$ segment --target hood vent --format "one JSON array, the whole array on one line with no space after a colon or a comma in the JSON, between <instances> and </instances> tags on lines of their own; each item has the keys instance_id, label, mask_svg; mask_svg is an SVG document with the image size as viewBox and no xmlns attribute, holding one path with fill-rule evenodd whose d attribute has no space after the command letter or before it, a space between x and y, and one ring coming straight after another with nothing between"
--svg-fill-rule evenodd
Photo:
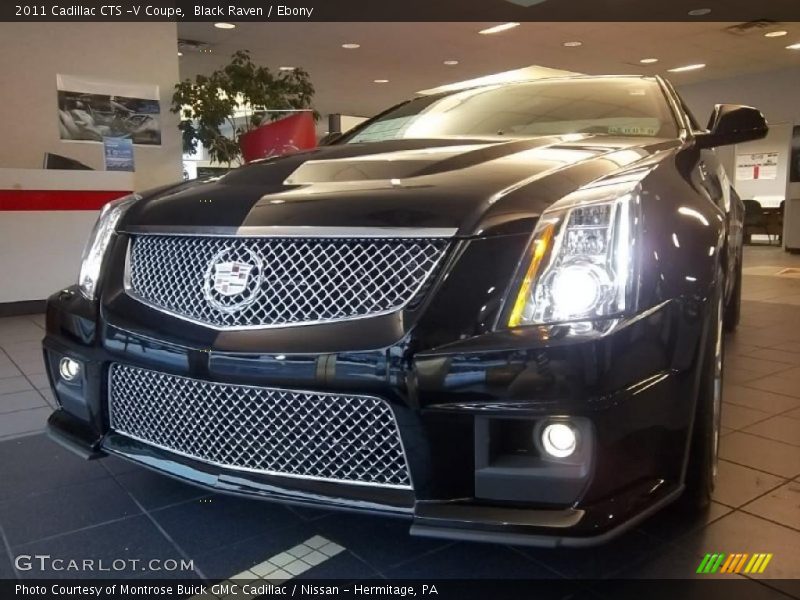
<instances>
[{"instance_id":1,"label":"hood vent","mask_svg":"<svg viewBox=\"0 0 800 600\"><path fill-rule=\"evenodd\" d=\"M178 38L178 50L182 52L209 53L211 52L211 45L207 42L195 40L185 39Z\"/></svg>"},{"instance_id":2,"label":"hood vent","mask_svg":"<svg viewBox=\"0 0 800 600\"><path fill-rule=\"evenodd\" d=\"M724 29L728 33L739 36L748 35L756 32L760 32L778 25L778 23L774 21L766 19L760 19L729 26Z\"/></svg>"}]
</instances>

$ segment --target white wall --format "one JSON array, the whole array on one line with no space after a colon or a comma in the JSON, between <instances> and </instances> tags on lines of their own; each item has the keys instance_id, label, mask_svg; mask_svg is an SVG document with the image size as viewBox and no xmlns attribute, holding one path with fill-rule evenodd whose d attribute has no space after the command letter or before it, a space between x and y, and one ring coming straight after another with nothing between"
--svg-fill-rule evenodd
<instances>
[{"instance_id":1,"label":"white wall","mask_svg":"<svg viewBox=\"0 0 800 600\"><path fill-rule=\"evenodd\" d=\"M345 133L351 129L367 120L367 117L352 116L346 115L341 115L341 129L342 133Z\"/></svg>"},{"instance_id":2,"label":"white wall","mask_svg":"<svg viewBox=\"0 0 800 600\"><path fill-rule=\"evenodd\" d=\"M0 211L0 303L41 300L53 293L76 282L84 245L100 210L28 210L24 211ZM24 193L32 190L37 194L47 190L56 191L71 190L79 192L95 190L106 192L117 191L120 197L133 188L133 174L127 172L35 170L0 168L0 190L12 190Z\"/></svg>"},{"instance_id":3,"label":"white wall","mask_svg":"<svg viewBox=\"0 0 800 600\"><path fill-rule=\"evenodd\" d=\"M718 80L680 86L676 76L673 82L701 125L705 125L714 105L718 103L730 103L745 104L757 107L764 113L772 128L769 137L762 142L742 145L736 148L720 148L718 152L729 173L733 179L734 153L757 152L761 150L749 148L765 148L780 152L783 165L778 174L779 179L774 182L767 180L760 182L737 182L737 188L745 188L748 193L745 197L756 195L772 195L783 186L784 192L788 198L800 198L800 183L787 184L785 166L788 162L790 149L791 125L800 124L800 67L728 79Z\"/></svg>"},{"instance_id":4,"label":"white wall","mask_svg":"<svg viewBox=\"0 0 800 600\"><path fill-rule=\"evenodd\" d=\"M3 59L0 69L0 101L3 117L3 142L0 146L0 168L41 168L44 151L53 152L74 158L96 169L103 169L103 145L60 141L58 125L56 77L59 73L128 83L155 84L159 86L161 103L162 146L135 146L135 188L142 189L178 180L181 176L181 140L177 128L178 118L169 111L174 84L179 81L176 23L0 23L0 55Z\"/></svg>"},{"instance_id":5,"label":"white wall","mask_svg":"<svg viewBox=\"0 0 800 600\"><path fill-rule=\"evenodd\" d=\"M752 105L763 111L769 121L775 122L800 121L800 67L796 68L762 73L729 79L715 80L680 86L676 76L673 81L681 95L702 125L705 125L715 103L734 103Z\"/></svg>"}]
</instances>

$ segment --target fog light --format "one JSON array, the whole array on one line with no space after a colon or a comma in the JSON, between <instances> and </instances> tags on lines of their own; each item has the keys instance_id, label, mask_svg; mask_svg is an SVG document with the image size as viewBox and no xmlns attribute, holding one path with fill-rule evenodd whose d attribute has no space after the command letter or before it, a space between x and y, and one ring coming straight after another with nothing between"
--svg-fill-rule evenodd
<instances>
[{"instance_id":1,"label":"fog light","mask_svg":"<svg viewBox=\"0 0 800 600\"><path fill-rule=\"evenodd\" d=\"M81 365L79 362L67 357L63 357L59 363L59 374L65 381L72 382L80 376L81 370Z\"/></svg>"},{"instance_id":2,"label":"fog light","mask_svg":"<svg viewBox=\"0 0 800 600\"><path fill-rule=\"evenodd\" d=\"M544 428L541 437L542 444L546 452L554 457L563 458L570 456L576 450L577 439L575 430L570 426L564 423L551 423Z\"/></svg>"}]
</instances>

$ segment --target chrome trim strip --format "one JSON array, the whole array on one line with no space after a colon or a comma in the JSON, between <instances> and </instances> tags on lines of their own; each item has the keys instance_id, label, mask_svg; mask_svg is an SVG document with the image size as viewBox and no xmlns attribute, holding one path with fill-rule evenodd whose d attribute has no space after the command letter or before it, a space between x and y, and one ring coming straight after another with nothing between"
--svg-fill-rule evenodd
<instances>
[{"instance_id":1,"label":"chrome trim strip","mask_svg":"<svg viewBox=\"0 0 800 600\"><path fill-rule=\"evenodd\" d=\"M324 396L331 396L342 395L354 397L366 398L384 403L389 409L397 432L397 436L403 455L410 484L408 485L377 483L319 477L315 476L290 474L289 473L255 469L235 466L208 460L143 439L124 431L111 428L113 406L112 399L112 370L115 365L123 366L123 363L112 363L108 369L107 396L106 400L109 417L109 430L125 436L152 447L158 448L165 451L228 470L255 473L273 476L350 485L408 490L413 490L413 480L411 472L408 466L408 457L393 408L390 403L382 398L376 396L360 394L334 394L327 392L235 384L197 379L143 368L131 365L124 365L134 369L167 375L176 378L232 387L245 388L261 387L265 389L291 393Z\"/></svg>"},{"instance_id":2,"label":"chrome trim strip","mask_svg":"<svg viewBox=\"0 0 800 600\"><path fill-rule=\"evenodd\" d=\"M677 93L669 81L660 76L655 77L669 106L678 127L678 138L684 142L688 139L690 131L689 123L687 123L685 114L676 98Z\"/></svg>"},{"instance_id":3,"label":"chrome trim strip","mask_svg":"<svg viewBox=\"0 0 800 600\"><path fill-rule=\"evenodd\" d=\"M196 319L166 309L147 300L136 294L131 285L130 264L131 249L133 240L129 238L127 246L123 277L123 287L127 295L138 302L159 312L193 324L217 331L248 331L300 327L315 325L333 324L351 321L356 321L401 313L412 300L416 298L422 289L444 261L445 257L449 256L449 248L445 249L413 292L406 303L395 309L375 312L367 314L328 320L306 321L279 324L259 325L221 326Z\"/></svg>"},{"instance_id":4,"label":"chrome trim strip","mask_svg":"<svg viewBox=\"0 0 800 600\"><path fill-rule=\"evenodd\" d=\"M130 440L140 445L150 446L123 434L111 432L111 437L103 440L103 451L126 459L158 473L197 485L214 492L232 492L238 495L243 487L248 489L244 492L249 496L255 495L269 499L277 498L282 502L293 504L309 505L315 508L340 507L349 510L362 510L384 514L409 515L413 514L413 507L391 505L363 500L357 500L328 496L321 494L281 487L273 484L269 486L271 492L277 491L280 495L263 494L263 488L256 482L234 473L224 473L209 476L215 479L214 483L198 480L190 475L177 474L142 456L117 447L114 442L120 439ZM192 465L189 470L198 472ZM111 446L107 443L110 438Z\"/></svg>"},{"instance_id":5,"label":"chrome trim strip","mask_svg":"<svg viewBox=\"0 0 800 600\"><path fill-rule=\"evenodd\" d=\"M257 238L280 237L307 238L356 238L360 239L387 238L391 239L414 238L420 239L433 238L445 239L455 237L458 228L420 228L398 227L362 227L310 226L258 226L224 227L166 226L142 226L132 225L120 229L119 232L134 235L158 235L208 237L242 237Z\"/></svg>"}]
</instances>

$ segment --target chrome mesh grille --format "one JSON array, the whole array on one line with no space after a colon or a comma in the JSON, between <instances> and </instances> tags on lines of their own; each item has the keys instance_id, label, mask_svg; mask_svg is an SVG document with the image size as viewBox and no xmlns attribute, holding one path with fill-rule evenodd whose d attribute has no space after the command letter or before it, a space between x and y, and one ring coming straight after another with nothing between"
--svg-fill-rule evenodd
<instances>
[{"instance_id":1,"label":"chrome mesh grille","mask_svg":"<svg viewBox=\"0 0 800 600\"><path fill-rule=\"evenodd\" d=\"M111 429L150 444L219 466L278 475L405 488L411 488L405 456L393 412L385 401L376 397L317 393L206 382L113 363L109 376L109 408Z\"/></svg>"},{"instance_id":2,"label":"chrome mesh grille","mask_svg":"<svg viewBox=\"0 0 800 600\"><path fill-rule=\"evenodd\" d=\"M422 288L440 261L447 247L447 241L442 239L335 238L264 238L146 235L132 238L126 283L129 293L147 303L179 316L221 328L266 327L343 320L392 312L403 308L420 296ZM247 269L241 291L232 294L220 292L216 269L223 263Z\"/></svg>"}]
</instances>

